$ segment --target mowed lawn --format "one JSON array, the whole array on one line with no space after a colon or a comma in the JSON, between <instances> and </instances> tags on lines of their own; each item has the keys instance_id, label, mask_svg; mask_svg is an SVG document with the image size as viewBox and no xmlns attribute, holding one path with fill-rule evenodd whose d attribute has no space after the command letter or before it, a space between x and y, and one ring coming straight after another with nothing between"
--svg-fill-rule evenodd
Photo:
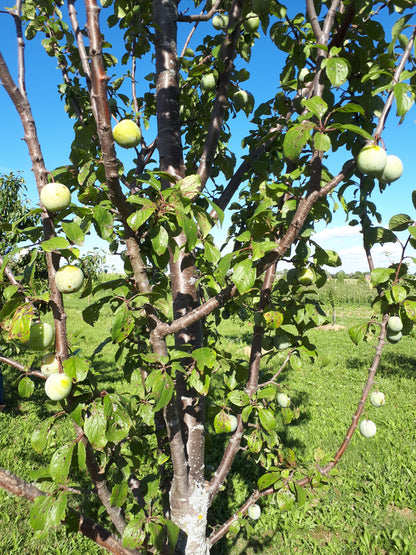
<instances>
[{"instance_id":1,"label":"mowed lawn","mask_svg":"<svg viewBox=\"0 0 416 555\"><path fill-rule=\"evenodd\" d=\"M252 523L257 539L246 540L244 531L237 536L225 539L214 546L212 552L236 555L269 553L292 554L332 553L337 554L416 554L416 338L404 337L397 345L385 345L382 361L376 377L376 387L386 394L386 405L377 409L368 404L365 414L377 424L377 435L368 440L356 432L329 486L318 490L308 489L308 498L305 505L283 512L278 509L272 497L259 500L263 510L260 520ZM300 409L300 418L280 431L282 447L294 449L299 464L307 464L325 455L333 455L342 441L358 402L374 352L374 344L364 342L357 347L349 339L347 328L368 318L371 313L355 305L338 305L337 310L337 329L316 329L309 334L322 356L315 362L304 360L300 370L284 372L278 379L286 387L294 405ZM57 427L46 455L39 455L31 447L30 436L39 419L47 414L42 384L38 383L33 397L28 400L18 398L14 383L16 372L4 367L5 391L8 411L0 415L0 465L31 481L32 469L47 465L47 458L71 430L65 423ZM63 529L51 532L46 540L39 540L28 524L29 503L20 499L15 499L0 490L0 554L95 554L104 552L82 536L67 536ZM256 485L256 479L261 473L254 460L242 451L237 458L233 470L212 508L211 521L222 521L232 514ZM106 307L94 329L82 321L80 311L89 301L72 296L67 303L68 327L73 349L80 347L88 358L111 329L112 311ZM94 366L103 390L127 393L131 387L124 381L114 359L115 347L111 344L95 357ZM249 323L233 318L223 323L222 341L235 356L247 357L247 342L251 328ZM207 442L208 458L215 460L221 453L216 451L218 442ZM269 365L279 364L272 360Z\"/></svg>"}]
</instances>

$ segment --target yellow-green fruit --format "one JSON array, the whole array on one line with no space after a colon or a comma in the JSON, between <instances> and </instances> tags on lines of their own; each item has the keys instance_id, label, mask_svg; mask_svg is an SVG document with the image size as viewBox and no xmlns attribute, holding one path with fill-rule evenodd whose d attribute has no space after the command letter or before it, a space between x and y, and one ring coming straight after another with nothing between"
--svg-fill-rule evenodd
<instances>
[{"instance_id":1,"label":"yellow-green fruit","mask_svg":"<svg viewBox=\"0 0 416 555\"><path fill-rule=\"evenodd\" d=\"M387 326L389 332L397 333L398 332L402 331L403 327L402 319L398 316L391 316L388 321Z\"/></svg>"},{"instance_id":2,"label":"yellow-green fruit","mask_svg":"<svg viewBox=\"0 0 416 555\"><path fill-rule=\"evenodd\" d=\"M361 173L376 176L380 176L384 170L387 160L387 155L385 150L381 147L377 145L367 145L362 149L358 155L357 160L357 168Z\"/></svg>"},{"instance_id":3,"label":"yellow-green fruit","mask_svg":"<svg viewBox=\"0 0 416 555\"><path fill-rule=\"evenodd\" d=\"M56 401L62 400L66 398L69 394L72 388L72 381L66 374L62 373L55 373L48 377L45 383L45 390L46 394L51 400Z\"/></svg>"},{"instance_id":4,"label":"yellow-green fruit","mask_svg":"<svg viewBox=\"0 0 416 555\"><path fill-rule=\"evenodd\" d=\"M377 408L380 407L385 404L385 394L379 391L372 391L370 397L370 401L373 406Z\"/></svg>"},{"instance_id":5,"label":"yellow-green fruit","mask_svg":"<svg viewBox=\"0 0 416 555\"><path fill-rule=\"evenodd\" d=\"M290 403L290 399L289 396L284 393L279 393L277 396L277 401L280 407L284 408L288 407Z\"/></svg>"},{"instance_id":6,"label":"yellow-green fruit","mask_svg":"<svg viewBox=\"0 0 416 555\"><path fill-rule=\"evenodd\" d=\"M258 28L260 23L260 20L257 14L251 12L247 14L247 15L243 22L243 25L246 32L251 33L255 32Z\"/></svg>"},{"instance_id":7,"label":"yellow-green fruit","mask_svg":"<svg viewBox=\"0 0 416 555\"><path fill-rule=\"evenodd\" d=\"M40 199L43 206L50 212L54 213L62 210L68 207L71 201L71 194L68 188L63 184L55 182L46 184L42 189L40 193Z\"/></svg>"},{"instance_id":8,"label":"yellow-green fruit","mask_svg":"<svg viewBox=\"0 0 416 555\"><path fill-rule=\"evenodd\" d=\"M51 375L59 372L59 362L54 353L47 353L42 359L40 369L43 375L47 377Z\"/></svg>"},{"instance_id":9,"label":"yellow-green fruit","mask_svg":"<svg viewBox=\"0 0 416 555\"><path fill-rule=\"evenodd\" d=\"M390 183L400 178L402 174L403 170L403 166L402 162L398 156L392 155L388 155L387 158L386 164L379 179L383 183Z\"/></svg>"},{"instance_id":10,"label":"yellow-green fruit","mask_svg":"<svg viewBox=\"0 0 416 555\"><path fill-rule=\"evenodd\" d=\"M254 520L256 520L260 518L261 514L261 509L259 505L257 504L252 504L248 509L247 513L250 518Z\"/></svg>"},{"instance_id":11,"label":"yellow-green fruit","mask_svg":"<svg viewBox=\"0 0 416 555\"><path fill-rule=\"evenodd\" d=\"M204 75L201 80L201 86L202 90L210 92L215 90L216 89L217 81L216 77L214 73L210 73L205 75Z\"/></svg>"},{"instance_id":12,"label":"yellow-green fruit","mask_svg":"<svg viewBox=\"0 0 416 555\"><path fill-rule=\"evenodd\" d=\"M237 427L237 419L235 415L229 414L222 411L215 416L214 421L214 428L217 433L227 433L234 432Z\"/></svg>"},{"instance_id":13,"label":"yellow-green fruit","mask_svg":"<svg viewBox=\"0 0 416 555\"><path fill-rule=\"evenodd\" d=\"M212 25L216 30L220 30L226 28L228 25L228 15L217 14L213 17L212 21Z\"/></svg>"},{"instance_id":14,"label":"yellow-green fruit","mask_svg":"<svg viewBox=\"0 0 416 555\"><path fill-rule=\"evenodd\" d=\"M28 344L29 347L34 350L44 350L51 346L53 342L54 338L54 328L48 323L44 323L41 322L37 323L32 323L30 327L30 334Z\"/></svg>"},{"instance_id":15,"label":"yellow-green fruit","mask_svg":"<svg viewBox=\"0 0 416 555\"><path fill-rule=\"evenodd\" d=\"M297 278L299 283L305 286L310 285L314 283L316 278L314 271L310 268L302 268L298 271L297 276Z\"/></svg>"},{"instance_id":16,"label":"yellow-green fruit","mask_svg":"<svg viewBox=\"0 0 416 555\"><path fill-rule=\"evenodd\" d=\"M74 265L66 265L59 269L56 273L55 278L55 282L58 289L61 293L72 293L76 292L80 290L82 286L84 278L84 274L80 268Z\"/></svg>"},{"instance_id":17,"label":"yellow-green fruit","mask_svg":"<svg viewBox=\"0 0 416 555\"><path fill-rule=\"evenodd\" d=\"M129 119L125 119L120 121L113 129L113 137L116 143L120 146L124 148L132 148L136 146L140 143L142 136L140 129L137 124L133 121Z\"/></svg>"},{"instance_id":18,"label":"yellow-green fruit","mask_svg":"<svg viewBox=\"0 0 416 555\"><path fill-rule=\"evenodd\" d=\"M271 329L277 329L282 325L283 321L283 316L280 312L276 311L268 311L263 314L263 317L265 322L266 328Z\"/></svg>"},{"instance_id":19,"label":"yellow-green fruit","mask_svg":"<svg viewBox=\"0 0 416 555\"><path fill-rule=\"evenodd\" d=\"M249 96L246 90L238 90L233 96L234 104L237 110L239 110L243 108L248 104L249 100Z\"/></svg>"}]
</instances>

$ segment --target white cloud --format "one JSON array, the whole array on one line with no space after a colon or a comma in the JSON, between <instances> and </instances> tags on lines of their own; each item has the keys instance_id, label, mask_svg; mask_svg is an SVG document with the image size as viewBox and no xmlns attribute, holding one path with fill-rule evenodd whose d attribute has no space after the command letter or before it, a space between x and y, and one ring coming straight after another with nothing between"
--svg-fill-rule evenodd
<instances>
[{"instance_id":1,"label":"white cloud","mask_svg":"<svg viewBox=\"0 0 416 555\"><path fill-rule=\"evenodd\" d=\"M326 228L320 231L313 235L313 240L319 243L319 241L324 241L334 239L342 239L354 237L361 237L360 228L357 226L353 226L345 225L345 226L330 228Z\"/></svg>"}]
</instances>

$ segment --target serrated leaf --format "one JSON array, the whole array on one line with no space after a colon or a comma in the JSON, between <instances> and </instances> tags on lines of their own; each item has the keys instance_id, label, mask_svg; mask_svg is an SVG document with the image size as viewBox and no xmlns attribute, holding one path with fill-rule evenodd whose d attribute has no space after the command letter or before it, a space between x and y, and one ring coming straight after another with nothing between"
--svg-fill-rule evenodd
<instances>
[{"instance_id":1,"label":"serrated leaf","mask_svg":"<svg viewBox=\"0 0 416 555\"><path fill-rule=\"evenodd\" d=\"M326 152L330 150L332 145L331 146L331 141L330 136L324 133L318 132L314 134L314 149L318 151L321 151Z\"/></svg>"},{"instance_id":2,"label":"serrated leaf","mask_svg":"<svg viewBox=\"0 0 416 555\"><path fill-rule=\"evenodd\" d=\"M252 262L250 259L246 259L236 264L233 268L232 280L241 295L249 290L254 286L256 277L256 270L252 266Z\"/></svg>"},{"instance_id":3,"label":"serrated leaf","mask_svg":"<svg viewBox=\"0 0 416 555\"><path fill-rule=\"evenodd\" d=\"M85 233L79 225L75 222L64 222L64 220L61 224L63 230L68 240L72 243L82 246L84 242L85 237Z\"/></svg>"},{"instance_id":4,"label":"serrated leaf","mask_svg":"<svg viewBox=\"0 0 416 555\"><path fill-rule=\"evenodd\" d=\"M409 111L412 106L414 102L414 95L410 86L405 83L401 82L394 85L394 95L396 102L397 111L397 115L402 117Z\"/></svg>"},{"instance_id":5,"label":"serrated leaf","mask_svg":"<svg viewBox=\"0 0 416 555\"><path fill-rule=\"evenodd\" d=\"M58 482L60 484L64 484L66 481L69 473L74 447L74 443L70 443L61 447L53 454L51 459L49 468L51 476L54 482Z\"/></svg>"},{"instance_id":6,"label":"serrated leaf","mask_svg":"<svg viewBox=\"0 0 416 555\"><path fill-rule=\"evenodd\" d=\"M243 407L250 404L250 399L247 393L244 391L233 390L228 393L227 397L231 403L232 403L237 406Z\"/></svg>"},{"instance_id":7,"label":"serrated leaf","mask_svg":"<svg viewBox=\"0 0 416 555\"><path fill-rule=\"evenodd\" d=\"M65 249L66 248L70 246L70 242L65 238L61 237L54 237L54 238L44 241L40 244L41 248L46 252L51 252L55 250Z\"/></svg>"},{"instance_id":8,"label":"serrated leaf","mask_svg":"<svg viewBox=\"0 0 416 555\"><path fill-rule=\"evenodd\" d=\"M295 125L288 130L284 138L283 145L283 150L285 157L292 161L296 161L299 157L304 147L309 140L313 126L313 124L309 122L303 122L300 124Z\"/></svg>"},{"instance_id":9,"label":"serrated leaf","mask_svg":"<svg viewBox=\"0 0 416 555\"><path fill-rule=\"evenodd\" d=\"M395 303L401 303L406 299L407 295L407 290L402 286L398 285L394 285L391 289L391 294L393 299Z\"/></svg>"},{"instance_id":10,"label":"serrated leaf","mask_svg":"<svg viewBox=\"0 0 416 555\"><path fill-rule=\"evenodd\" d=\"M113 230L114 220L113 216L109 209L101 205L97 205L94 209L94 223L96 230L98 234L102 239L106 240L111 238L113 234Z\"/></svg>"},{"instance_id":11,"label":"serrated leaf","mask_svg":"<svg viewBox=\"0 0 416 555\"><path fill-rule=\"evenodd\" d=\"M126 481L123 481L119 484L114 485L112 491L111 495L110 500L112 506L121 507L127 499L128 491L128 485Z\"/></svg>"},{"instance_id":12,"label":"serrated leaf","mask_svg":"<svg viewBox=\"0 0 416 555\"><path fill-rule=\"evenodd\" d=\"M18 392L20 397L27 398L31 397L34 392L35 386L34 382L27 376L25 376L19 381L18 388Z\"/></svg>"},{"instance_id":13,"label":"serrated leaf","mask_svg":"<svg viewBox=\"0 0 416 555\"><path fill-rule=\"evenodd\" d=\"M77 454L78 466L79 470L85 470L87 469L86 462L86 451L85 446L81 440L77 444Z\"/></svg>"},{"instance_id":14,"label":"serrated leaf","mask_svg":"<svg viewBox=\"0 0 416 555\"><path fill-rule=\"evenodd\" d=\"M162 225L158 228L154 228L151 233L152 246L156 254L159 256L163 255L166 251L168 246L169 240L169 235L166 229Z\"/></svg>"},{"instance_id":15,"label":"serrated leaf","mask_svg":"<svg viewBox=\"0 0 416 555\"><path fill-rule=\"evenodd\" d=\"M342 131L346 130L354 132L356 134L361 136L367 140L372 141L373 141L373 138L368 132L356 125L350 124L335 124L331 127L333 127Z\"/></svg>"},{"instance_id":16,"label":"serrated leaf","mask_svg":"<svg viewBox=\"0 0 416 555\"><path fill-rule=\"evenodd\" d=\"M394 273L394 269L384 268L375 268L375 269L371 271L370 280L371 286L375 287L380 284L386 282L392 277Z\"/></svg>"},{"instance_id":17,"label":"serrated leaf","mask_svg":"<svg viewBox=\"0 0 416 555\"><path fill-rule=\"evenodd\" d=\"M35 498L30 512L30 524L34 530L42 531L57 527L65 517L67 502L67 493L61 492L57 499L46 495Z\"/></svg>"},{"instance_id":18,"label":"serrated leaf","mask_svg":"<svg viewBox=\"0 0 416 555\"><path fill-rule=\"evenodd\" d=\"M143 205L141 209L135 212L128 217L127 222L131 228L131 229L135 231L139 229L150 217L154 213L156 209L156 204L149 200L143 198Z\"/></svg>"},{"instance_id":19,"label":"serrated leaf","mask_svg":"<svg viewBox=\"0 0 416 555\"><path fill-rule=\"evenodd\" d=\"M348 329L349 334L351 339L355 345L358 345L363 339L366 333L367 328L367 324L358 324Z\"/></svg>"},{"instance_id":20,"label":"serrated leaf","mask_svg":"<svg viewBox=\"0 0 416 555\"><path fill-rule=\"evenodd\" d=\"M63 362L63 367L66 375L72 379L74 379L78 382L83 381L86 377L88 373L90 365L87 360L77 355L73 355Z\"/></svg>"},{"instance_id":21,"label":"serrated leaf","mask_svg":"<svg viewBox=\"0 0 416 555\"><path fill-rule=\"evenodd\" d=\"M41 454L46 446L50 429L53 423L54 422L49 419L41 422L33 431L31 437L31 444L34 450Z\"/></svg>"},{"instance_id":22,"label":"serrated leaf","mask_svg":"<svg viewBox=\"0 0 416 555\"><path fill-rule=\"evenodd\" d=\"M302 99L302 103L306 108L309 111L315 115L319 119L321 119L328 109L328 105L324 100L317 96L310 99Z\"/></svg>"},{"instance_id":23,"label":"serrated leaf","mask_svg":"<svg viewBox=\"0 0 416 555\"><path fill-rule=\"evenodd\" d=\"M403 306L405 310L407 317L411 320L416 322L416 301L410 300L409 301L408 299L404 301Z\"/></svg>"},{"instance_id":24,"label":"serrated leaf","mask_svg":"<svg viewBox=\"0 0 416 555\"><path fill-rule=\"evenodd\" d=\"M343 58L329 58L325 68L327 76L331 83L335 87L339 87L343 85L346 81L350 72L350 66L348 62Z\"/></svg>"},{"instance_id":25,"label":"serrated leaf","mask_svg":"<svg viewBox=\"0 0 416 555\"><path fill-rule=\"evenodd\" d=\"M153 410L156 412L160 410L166 406L169 402L172 396L174 388L172 378L166 373L161 373L158 377L153 384L152 388L152 392L155 398L155 406Z\"/></svg>"},{"instance_id":26,"label":"serrated leaf","mask_svg":"<svg viewBox=\"0 0 416 555\"><path fill-rule=\"evenodd\" d=\"M187 241L186 242L187 250L192 251L198 242L198 229L196 224L193 219L189 217L182 212L178 212L178 223L186 237Z\"/></svg>"},{"instance_id":27,"label":"serrated leaf","mask_svg":"<svg viewBox=\"0 0 416 555\"><path fill-rule=\"evenodd\" d=\"M123 532L122 541L123 547L130 549L135 549L141 545L145 539L146 536L144 530L142 529L143 523L143 518L138 517L134 519L129 522Z\"/></svg>"},{"instance_id":28,"label":"serrated leaf","mask_svg":"<svg viewBox=\"0 0 416 555\"><path fill-rule=\"evenodd\" d=\"M405 230L411 225L414 223L411 217L406 214L395 214L389 221L389 229L393 231L401 231Z\"/></svg>"},{"instance_id":29,"label":"serrated leaf","mask_svg":"<svg viewBox=\"0 0 416 555\"><path fill-rule=\"evenodd\" d=\"M30 335L30 328L34 314L34 310L32 304L25 304L17 307L10 321L4 326L8 333L8 339L17 339L23 342L28 342Z\"/></svg>"},{"instance_id":30,"label":"serrated leaf","mask_svg":"<svg viewBox=\"0 0 416 555\"><path fill-rule=\"evenodd\" d=\"M281 409L281 411L283 419L283 424L285 425L289 424L292 420L294 415L293 411L288 407L285 407Z\"/></svg>"},{"instance_id":31,"label":"serrated leaf","mask_svg":"<svg viewBox=\"0 0 416 555\"><path fill-rule=\"evenodd\" d=\"M85 434L92 445L96 449L102 450L107 443L107 440L105 436L106 426L106 419L104 415L104 410L102 404L93 404L90 415L87 415L85 419L84 430Z\"/></svg>"},{"instance_id":32,"label":"serrated leaf","mask_svg":"<svg viewBox=\"0 0 416 555\"><path fill-rule=\"evenodd\" d=\"M280 479L280 473L274 472L269 473L265 474L258 479L257 485L259 490L262 490L267 488L274 484L274 483Z\"/></svg>"},{"instance_id":33,"label":"serrated leaf","mask_svg":"<svg viewBox=\"0 0 416 555\"><path fill-rule=\"evenodd\" d=\"M128 309L126 305L123 304L118 310L115 315L111 331L111 336L114 343L119 343L125 340L130 334L134 328L134 319L131 313Z\"/></svg>"},{"instance_id":34,"label":"serrated leaf","mask_svg":"<svg viewBox=\"0 0 416 555\"><path fill-rule=\"evenodd\" d=\"M259 408L258 412L261 425L265 430L269 431L274 429L276 425L276 419L274 413L270 409L260 408Z\"/></svg>"},{"instance_id":35,"label":"serrated leaf","mask_svg":"<svg viewBox=\"0 0 416 555\"><path fill-rule=\"evenodd\" d=\"M203 371L205 367L209 368L213 368L215 364L216 360L216 353L213 349L206 347L196 349L192 352L192 356L195 360L198 368Z\"/></svg>"}]
</instances>

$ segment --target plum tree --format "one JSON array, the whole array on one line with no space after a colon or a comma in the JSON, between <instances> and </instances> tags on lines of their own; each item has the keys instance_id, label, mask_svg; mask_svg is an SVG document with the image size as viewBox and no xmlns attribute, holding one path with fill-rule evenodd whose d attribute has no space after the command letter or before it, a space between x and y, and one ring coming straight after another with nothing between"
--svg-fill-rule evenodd
<instances>
[{"instance_id":1,"label":"plum tree","mask_svg":"<svg viewBox=\"0 0 416 555\"><path fill-rule=\"evenodd\" d=\"M46 379L46 395L61 402L41 412L31 442L43 459L36 486L17 477L21 464L0 470L0 487L34 501L30 521L43 534L60 525L79 531L104 548L118 554L148 553L207 554L240 522L250 536L256 533L245 517L260 498L262 506L287 510L306 499L305 489L331 483L331 475L359 426L368 434L372 426L360 420L387 342L408 333L415 321L414 278L409 272L409 249L414 247L415 192L406 212L393 215L385 228L378 199L397 175L397 161L391 168L386 153L398 140L385 131L398 120L404 127L416 93L414 44L416 24L412 1L369 2L307 1L302 12L296 3L265 0L196 2L84 0L84 5L45 0L19 3L2 15L16 31L17 65L11 68L0 53L0 81L8 96L1 97L3 114L12 106L19 115L41 206L29 207L10 223L2 218L1 233L16 235L0 254L2 362L18 375L26 403L35 403L39 396L28 397L47 376L38 370L41 353L29 353L25 348L54 351L46 356L55 372ZM360 227L374 294L372 320L349 328L349 336L355 346L365 339L375 344L374 357L350 424L335 451L319 467L297 454L287 442L286 425L297 426L300 410L292 374L321 356L313 338L316 329L328 321L320 293L329 270L342 265L339 255L321 245L316 231L330 224L340 206L347 222ZM119 261L119 273L92 286L89 279L79 301L67 295L85 285L82 269L76 266L81 247L97 237L108 243L108 253ZM31 88L57 87L53 66L59 73L57 107L72 126L52 122L60 130L57 168L47 167L56 158L43 150L40 138L51 134L51 120L40 117ZM64 183L72 195L71 211L47 202L50 182ZM396 261L386 268L374 265L373 250L390 242L402 245ZM41 77L25 71L27 63L39 67L37 46L57 59ZM97 344L86 344L73 315L74 303L82 320L96 330ZM48 274L41 284L33 279L34 264L41 259ZM49 433L63 420L73 426L73 435ZM242 331L238 339L225 337L224 321ZM25 247L28 263L14 271L13 262ZM389 316L399 313L404 329L390 329ZM110 369L94 364L103 351L111 360ZM38 322L46 314L53 316L53 326ZM244 482L238 492L223 485ZM224 511L215 509L227 495ZM310 425L320 426L312 412ZM294 391L292 402L283 391Z\"/></svg>"}]
</instances>

